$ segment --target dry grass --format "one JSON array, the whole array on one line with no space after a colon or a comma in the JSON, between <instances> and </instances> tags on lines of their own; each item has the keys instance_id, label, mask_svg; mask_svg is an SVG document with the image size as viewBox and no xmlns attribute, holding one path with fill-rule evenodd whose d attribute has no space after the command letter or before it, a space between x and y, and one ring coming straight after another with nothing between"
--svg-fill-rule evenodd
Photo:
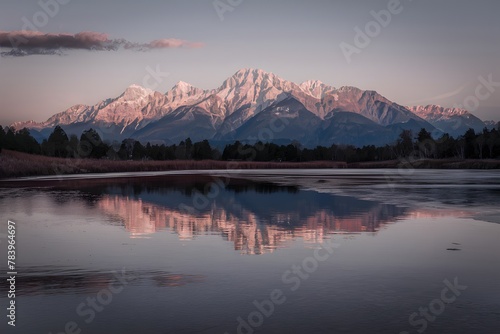
<instances>
[{"instance_id":1,"label":"dry grass","mask_svg":"<svg viewBox=\"0 0 500 334\"><path fill-rule=\"evenodd\" d=\"M419 160L409 163L403 163L399 160L376 162L367 162L346 164L342 162L325 161L305 162L247 162L243 161L233 162L207 160L201 161L115 161L109 160L75 159L54 158L4 150L0 154L0 178L6 178L30 176L75 174L90 173L106 173L148 171L191 170L257 169L317 169L340 168L406 168L410 167L417 168L440 169L500 169L500 160L457 160L451 159L435 160L431 159Z\"/></svg>"},{"instance_id":2,"label":"dry grass","mask_svg":"<svg viewBox=\"0 0 500 334\"><path fill-rule=\"evenodd\" d=\"M236 162L214 161L210 160L198 161L115 161L109 160L75 159L55 158L35 155L5 150L0 154L0 178L4 178L47 175L57 175L91 173L106 173L148 171L188 170L259 169L289 169L308 168L312 169L333 168L346 168L347 164L341 162L323 161L298 163L286 162L248 162L242 161Z\"/></svg>"}]
</instances>

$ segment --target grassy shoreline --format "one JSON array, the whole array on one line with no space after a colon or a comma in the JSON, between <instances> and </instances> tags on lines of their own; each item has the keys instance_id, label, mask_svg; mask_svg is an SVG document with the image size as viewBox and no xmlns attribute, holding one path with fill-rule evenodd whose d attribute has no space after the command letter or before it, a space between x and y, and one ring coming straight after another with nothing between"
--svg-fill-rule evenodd
<instances>
[{"instance_id":1,"label":"grassy shoreline","mask_svg":"<svg viewBox=\"0 0 500 334\"><path fill-rule=\"evenodd\" d=\"M267 162L243 161L233 162L206 160L200 161L122 161L54 158L4 150L0 154L0 179L34 176L64 175L73 174L96 173L140 172L153 171L192 170L257 169L321 169L344 168L366 169L383 168L462 169L500 169L500 160L462 160L450 159L436 160L430 159L411 161L399 160L355 163L328 161L298 162Z\"/></svg>"}]
</instances>

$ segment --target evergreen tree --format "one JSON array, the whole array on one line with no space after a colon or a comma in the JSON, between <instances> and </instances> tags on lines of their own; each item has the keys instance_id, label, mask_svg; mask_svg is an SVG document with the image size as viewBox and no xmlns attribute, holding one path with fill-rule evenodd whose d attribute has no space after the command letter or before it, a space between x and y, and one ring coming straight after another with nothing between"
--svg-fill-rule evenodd
<instances>
[{"instance_id":1,"label":"evergreen tree","mask_svg":"<svg viewBox=\"0 0 500 334\"><path fill-rule=\"evenodd\" d=\"M284 160L287 161L298 161L299 159L298 148L295 146L291 144L287 145L284 151Z\"/></svg>"},{"instance_id":2,"label":"evergreen tree","mask_svg":"<svg viewBox=\"0 0 500 334\"><path fill-rule=\"evenodd\" d=\"M198 160L205 160L212 159L212 149L208 141L209 140L203 140L202 142L198 142L193 145L193 159Z\"/></svg>"},{"instance_id":3,"label":"evergreen tree","mask_svg":"<svg viewBox=\"0 0 500 334\"><path fill-rule=\"evenodd\" d=\"M5 133L5 132L2 126L0 124L0 153L3 147L4 147Z\"/></svg>"},{"instance_id":4,"label":"evergreen tree","mask_svg":"<svg viewBox=\"0 0 500 334\"><path fill-rule=\"evenodd\" d=\"M60 126L56 126L54 130L48 139L49 148L52 156L59 157L67 157L68 155L69 139L66 133Z\"/></svg>"},{"instance_id":5,"label":"evergreen tree","mask_svg":"<svg viewBox=\"0 0 500 334\"><path fill-rule=\"evenodd\" d=\"M417 136L417 140L420 154L422 158L427 158L433 156L435 152L435 142L432 137L430 131L429 133L426 129L422 128L418 134Z\"/></svg>"},{"instance_id":6,"label":"evergreen tree","mask_svg":"<svg viewBox=\"0 0 500 334\"><path fill-rule=\"evenodd\" d=\"M492 129L489 134L488 137L486 145L487 145L489 156L492 159L496 157L495 152L495 148L500 146L500 140L499 131L495 129Z\"/></svg>"},{"instance_id":7,"label":"evergreen tree","mask_svg":"<svg viewBox=\"0 0 500 334\"><path fill-rule=\"evenodd\" d=\"M80 138L80 145L85 146L88 158L99 159L105 157L110 149L108 145L103 142L99 134L92 128L83 132Z\"/></svg>"},{"instance_id":8,"label":"evergreen tree","mask_svg":"<svg viewBox=\"0 0 500 334\"><path fill-rule=\"evenodd\" d=\"M132 152L132 158L135 160L141 160L145 158L146 156L146 151L144 147L139 141L135 141Z\"/></svg>"},{"instance_id":9,"label":"evergreen tree","mask_svg":"<svg viewBox=\"0 0 500 334\"><path fill-rule=\"evenodd\" d=\"M185 160L187 155L186 152L186 145L184 141L181 141L177 147L175 149L175 159L184 160Z\"/></svg>"},{"instance_id":10,"label":"evergreen tree","mask_svg":"<svg viewBox=\"0 0 500 334\"><path fill-rule=\"evenodd\" d=\"M464 135L463 137L465 149L465 153L464 155L465 159L471 159L479 157L476 153L476 135L474 129L470 128Z\"/></svg>"},{"instance_id":11,"label":"evergreen tree","mask_svg":"<svg viewBox=\"0 0 500 334\"><path fill-rule=\"evenodd\" d=\"M69 151L69 155L74 158L79 158L80 156L78 150L80 142L77 136L73 134L72 134L69 139L68 150Z\"/></svg>"},{"instance_id":12,"label":"evergreen tree","mask_svg":"<svg viewBox=\"0 0 500 334\"><path fill-rule=\"evenodd\" d=\"M123 160L129 160L133 158L133 153L134 145L136 141L133 139L128 138L130 139L124 139L121 144L118 154L119 158Z\"/></svg>"},{"instance_id":13,"label":"evergreen tree","mask_svg":"<svg viewBox=\"0 0 500 334\"><path fill-rule=\"evenodd\" d=\"M406 157L410 155L413 151L413 134L411 130L403 130L399 136L396 147L397 154L401 157Z\"/></svg>"},{"instance_id":14,"label":"evergreen tree","mask_svg":"<svg viewBox=\"0 0 500 334\"><path fill-rule=\"evenodd\" d=\"M193 158L192 157L193 144L190 138L187 138L185 142L185 154L186 152L185 158L189 160L189 159Z\"/></svg>"},{"instance_id":15,"label":"evergreen tree","mask_svg":"<svg viewBox=\"0 0 500 334\"><path fill-rule=\"evenodd\" d=\"M16 141L14 128L10 127L8 127L6 133L5 132L4 143L4 148L10 150L18 150L18 147Z\"/></svg>"},{"instance_id":16,"label":"evergreen tree","mask_svg":"<svg viewBox=\"0 0 500 334\"><path fill-rule=\"evenodd\" d=\"M479 159L483 159L483 152L487 139L488 133L486 129L486 133L484 132L476 136L475 143L476 143L477 153L478 153Z\"/></svg>"},{"instance_id":17,"label":"evergreen tree","mask_svg":"<svg viewBox=\"0 0 500 334\"><path fill-rule=\"evenodd\" d=\"M32 154L39 154L41 153L41 149L39 143L31 136L30 132L27 128L23 128L15 133L15 137L16 145L18 151L24 152Z\"/></svg>"}]
</instances>

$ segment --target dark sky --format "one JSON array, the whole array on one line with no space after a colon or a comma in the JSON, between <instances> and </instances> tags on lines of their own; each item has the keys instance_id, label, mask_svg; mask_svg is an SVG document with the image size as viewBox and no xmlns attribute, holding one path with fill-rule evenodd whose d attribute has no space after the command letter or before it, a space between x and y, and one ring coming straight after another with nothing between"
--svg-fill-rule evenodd
<instances>
[{"instance_id":1,"label":"dark sky","mask_svg":"<svg viewBox=\"0 0 500 334\"><path fill-rule=\"evenodd\" d=\"M0 91L1 111L0 124L7 125L14 121L31 119L41 121L76 104L94 104L103 99L118 96L131 84L144 85L146 76L155 69L165 73L153 88L164 93L181 79L201 88L215 88L240 68L258 68L272 72L294 82L316 79L337 87L348 85L377 91L388 98L401 104L438 104L447 107L469 105L481 119L500 119L500 84L480 89L480 100L476 91L482 80L500 82L500 0L461 1L453 0L402 0L397 7L392 0L329 1L325 0L294 1L286 0L242 0L240 5L232 6L239 0L147 0L143 1L113 0L59 0L60 4L55 8L56 0L41 0L52 5L44 9L37 1L5 0L0 3L0 43L5 54L0 60ZM13 52L2 40L23 29L31 36ZM393 9L390 18L382 14L383 25L376 22L372 12L389 13L388 8ZM368 41L355 40L356 30L371 34ZM76 35L83 32L94 32L99 34ZM346 58L345 50L355 50Z\"/></svg>"}]
</instances>

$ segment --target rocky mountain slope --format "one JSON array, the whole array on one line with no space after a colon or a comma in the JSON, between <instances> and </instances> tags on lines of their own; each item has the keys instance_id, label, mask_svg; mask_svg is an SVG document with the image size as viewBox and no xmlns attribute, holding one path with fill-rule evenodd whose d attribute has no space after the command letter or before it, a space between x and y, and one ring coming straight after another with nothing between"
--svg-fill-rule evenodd
<instances>
[{"instance_id":1,"label":"rocky mountain slope","mask_svg":"<svg viewBox=\"0 0 500 334\"><path fill-rule=\"evenodd\" d=\"M447 109L436 106L404 107L387 99L374 91L366 91L353 87L336 88L317 81L308 81L298 84L283 79L274 74L256 69L242 69L224 81L220 87L212 90L203 90L181 81L165 94L135 85L129 86L121 96L102 101L92 106L76 105L40 123L31 121L14 123L16 130L27 126L39 140L48 136L56 125L60 125L70 134L78 134L91 127L99 131L105 139L112 141L133 138L143 141L174 143L189 137L193 140L209 139L215 141L224 142L237 140L288 141L296 140L308 146L317 145L345 144L362 145L372 144L381 145L396 140L402 128L417 131L424 127L435 134L447 132L453 135L463 134L470 126L478 130L486 124L465 110Z\"/></svg>"}]
</instances>

